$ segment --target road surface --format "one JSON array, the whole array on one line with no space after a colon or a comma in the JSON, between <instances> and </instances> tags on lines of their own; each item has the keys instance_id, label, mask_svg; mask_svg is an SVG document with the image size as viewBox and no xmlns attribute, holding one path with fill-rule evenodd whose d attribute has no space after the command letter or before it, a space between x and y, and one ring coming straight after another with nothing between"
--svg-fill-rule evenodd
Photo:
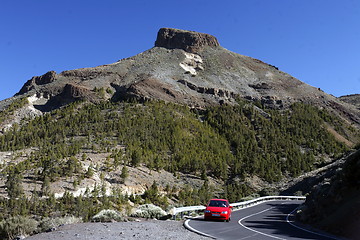
<instances>
[{"instance_id":1,"label":"road surface","mask_svg":"<svg viewBox=\"0 0 360 240\"><path fill-rule=\"evenodd\" d=\"M277 239L296 240L303 240L308 239L319 240L340 239L323 233L318 233L318 234L306 229L300 229L294 226L293 217L290 213L297 208L303 201L270 201L255 206L243 209L237 211L233 211L230 222L214 221L206 221L202 218L194 219L187 221L188 226L194 230L205 234L217 239L230 239L263 240Z\"/></svg>"}]
</instances>

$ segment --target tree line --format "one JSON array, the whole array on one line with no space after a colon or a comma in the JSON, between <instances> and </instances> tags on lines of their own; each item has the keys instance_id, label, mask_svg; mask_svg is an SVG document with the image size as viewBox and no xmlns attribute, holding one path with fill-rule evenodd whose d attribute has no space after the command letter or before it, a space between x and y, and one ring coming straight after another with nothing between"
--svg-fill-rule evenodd
<instances>
[{"instance_id":1,"label":"tree line","mask_svg":"<svg viewBox=\"0 0 360 240\"><path fill-rule=\"evenodd\" d=\"M21 189L16 187L21 180L19 176L29 170L35 170L35 180L42 181L45 196L48 183L64 176L82 178L91 177L92 168L86 172L81 166L82 159L75 158L85 150L90 150L94 152L108 152L110 157L104 160L105 171L113 171L120 167L144 165L155 171L164 169L175 174L178 172L194 174L205 180L210 176L225 181L221 195L234 201L251 193L251 189L240 182L248 176L255 175L269 182L276 182L285 176L293 177L313 169L327 156L336 158L349 149L342 143L337 141L324 127L324 123L336 124L335 128L342 129L341 121L324 110L302 103L295 103L287 110L276 110L259 107L241 100L234 106L226 105L210 107L204 110L196 110L185 106L159 101L113 103L105 101L99 104L77 102L14 126L0 136L0 151L12 151L33 148L26 160L16 165L3 168L1 175L13 179L7 181L7 188L13 191L9 195L13 194L8 202L2 198L2 205L13 204L14 198L25 202L16 203L19 207L28 204L31 199L22 199ZM207 184L200 189L193 189L189 187L175 191L169 191L168 197L182 204L205 203L212 190ZM30 205L37 209L49 208L59 201L69 201L63 207L65 211L76 211L70 203L85 201L83 205L87 208L90 201L100 201L94 196L90 198L75 198L67 195L60 200L54 200L51 196L46 200L40 201L44 206ZM166 199L159 197L156 184L140 199L133 197L134 201L153 201L166 206ZM114 205L116 199L103 198L100 206ZM93 213L89 209L90 213L85 213L84 219ZM128 175L124 169L123 178ZM121 204L123 198L118 194Z\"/></svg>"}]
</instances>

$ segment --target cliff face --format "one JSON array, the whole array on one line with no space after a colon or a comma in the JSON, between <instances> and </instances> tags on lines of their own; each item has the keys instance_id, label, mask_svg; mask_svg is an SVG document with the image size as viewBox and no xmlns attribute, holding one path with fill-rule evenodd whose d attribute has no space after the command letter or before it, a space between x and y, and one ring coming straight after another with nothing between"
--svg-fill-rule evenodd
<instances>
[{"instance_id":1,"label":"cliff face","mask_svg":"<svg viewBox=\"0 0 360 240\"><path fill-rule=\"evenodd\" d=\"M24 84L24 85L21 89L18 94L20 95L26 93L31 90L35 88L35 86L40 85L44 85L55 81L56 79L56 72L54 71L50 71L41 76L35 76Z\"/></svg>"},{"instance_id":2,"label":"cliff face","mask_svg":"<svg viewBox=\"0 0 360 240\"><path fill-rule=\"evenodd\" d=\"M360 211L358 207L360 202L360 149L352 154L345 160L344 164L339 166L335 174L328 178L327 178L321 183L315 186L306 200L304 209L300 216L302 220L332 233L342 235L354 239L358 237L360 233L358 227L360 223Z\"/></svg>"},{"instance_id":3,"label":"cliff face","mask_svg":"<svg viewBox=\"0 0 360 240\"><path fill-rule=\"evenodd\" d=\"M156 42L155 43L155 47L162 47L170 49L182 49L188 52L193 53L198 53L202 48L206 46L215 47L219 47L220 45L217 39L213 36L208 34L182 30L169 28L161 28L158 33Z\"/></svg>"}]
</instances>

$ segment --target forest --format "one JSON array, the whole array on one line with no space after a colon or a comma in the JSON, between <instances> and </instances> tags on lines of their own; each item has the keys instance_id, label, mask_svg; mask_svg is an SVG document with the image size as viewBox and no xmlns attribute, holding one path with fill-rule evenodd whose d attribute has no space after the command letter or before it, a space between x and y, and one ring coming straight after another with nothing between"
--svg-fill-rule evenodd
<instances>
[{"instance_id":1,"label":"forest","mask_svg":"<svg viewBox=\"0 0 360 240\"><path fill-rule=\"evenodd\" d=\"M135 203L151 202L165 208L169 207L169 199L179 205L194 205L203 204L215 194L219 197L227 197L232 203L254 192L241 181L248 176L257 176L267 182L276 182L285 177L294 177L321 166L326 158L337 159L350 149L343 143L336 140L325 127L327 123L339 130L347 127L341 120L322 109L302 103L295 103L289 109L281 110L271 109L242 100L238 100L238 104L215 106L204 109L194 109L186 106L154 100L142 102L111 102L107 101L97 104L79 101L32 119L26 119L0 135L0 152L13 151L34 148L26 160L19 163L1 166L1 178L6 179L6 188L9 199L0 198L0 220L9 216L24 215L48 216L54 213L65 215L71 214L88 220L100 210L109 208L120 209L130 200ZM190 173L204 180L203 186L197 190L185 185L183 189L175 189L168 185L165 189L166 195L161 195L155 181L142 196L125 196L117 189L113 189L112 196L106 196L102 185L77 198L68 193L61 198L56 199L49 188L49 183L65 176L71 177L75 176L80 180L92 177L92 167L85 171L82 167L83 159L75 157L83 154L83 149L90 149L94 152L103 152L110 153L110 159L104 159L105 171L113 171L122 167L122 178L128 177L126 167L145 166L155 171L163 169L172 173ZM41 192L35 192L30 196L25 196L21 184L26 171L34 171L34 180L43 182ZM222 191L215 193L207 180L208 176L225 182Z\"/></svg>"}]
</instances>

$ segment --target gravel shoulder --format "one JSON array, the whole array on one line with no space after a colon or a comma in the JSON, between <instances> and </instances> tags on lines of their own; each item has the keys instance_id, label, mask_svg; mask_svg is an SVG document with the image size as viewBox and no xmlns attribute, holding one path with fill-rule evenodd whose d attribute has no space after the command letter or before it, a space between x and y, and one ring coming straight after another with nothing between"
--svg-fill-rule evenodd
<instances>
[{"instance_id":1,"label":"gravel shoulder","mask_svg":"<svg viewBox=\"0 0 360 240\"><path fill-rule=\"evenodd\" d=\"M88 223L72 224L61 226L55 231L46 233L42 233L28 237L26 240L61 240L65 239L70 240L75 240L84 239L89 240L110 239L114 240L119 239L182 239L210 239L186 230L183 225L183 221L176 221L140 220L142 221L126 222L102 223Z\"/></svg>"}]
</instances>

